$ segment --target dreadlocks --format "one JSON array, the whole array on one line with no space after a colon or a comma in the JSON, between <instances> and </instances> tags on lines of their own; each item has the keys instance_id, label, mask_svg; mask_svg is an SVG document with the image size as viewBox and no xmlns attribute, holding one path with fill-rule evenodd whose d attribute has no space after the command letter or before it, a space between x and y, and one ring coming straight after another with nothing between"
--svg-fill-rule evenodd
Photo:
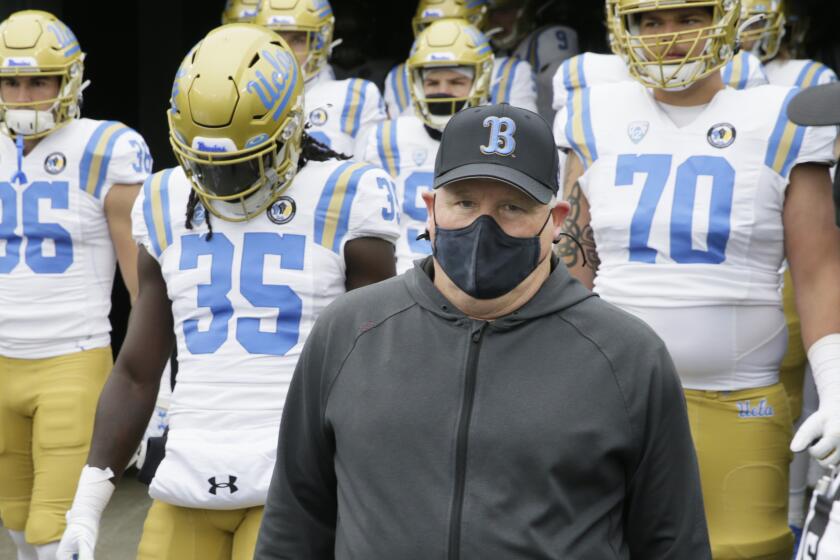
<instances>
[{"instance_id":1,"label":"dreadlocks","mask_svg":"<svg viewBox=\"0 0 840 560\"><path fill-rule=\"evenodd\" d=\"M334 151L326 145L320 142L304 131L302 135L301 144L301 153L298 162L298 171L304 168L309 161L327 161L331 159L344 160L349 160L351 156ZM201 201L195 189L191 189L186 211L186 221L185 225L187 229L193 230L193 221L196 208ZM210 212L205 212L205 219L208 229L206 240L211 240L213 231L210 219Z\"/></svg>"}]
</instances>

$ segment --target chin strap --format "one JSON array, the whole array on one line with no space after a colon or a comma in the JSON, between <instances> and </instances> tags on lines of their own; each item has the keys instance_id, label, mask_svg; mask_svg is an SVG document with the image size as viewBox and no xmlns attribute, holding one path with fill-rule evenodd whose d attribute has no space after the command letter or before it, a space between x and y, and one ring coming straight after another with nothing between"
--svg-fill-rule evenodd
<instances>
[{"instance_id":1,"label":"chin strap","mask_svg":"<svg viewBox=\"0 0 840 560\"><path fill-rule=\"evenodd\" d=\"M22 164L24 148L24 140L22 135L18 134L15 141L17 150L17 170L11 178L12 183L18 182L21 185L28 183L28 179L22 169Z\"/></svg>"}]
</instances>

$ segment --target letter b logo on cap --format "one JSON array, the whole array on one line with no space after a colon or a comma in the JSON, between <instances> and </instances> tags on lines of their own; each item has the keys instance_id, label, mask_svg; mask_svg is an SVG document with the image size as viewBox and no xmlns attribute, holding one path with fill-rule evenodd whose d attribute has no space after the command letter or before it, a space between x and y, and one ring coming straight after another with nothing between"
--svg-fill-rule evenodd
<instances>
[{"instance_id":1,"label":"letter b logo on cap","mask_svg":"<svg viewBox=\"0 0 840 560\"><path fill-rule=\"evenodd\" d=\"M490 116L483 121L484 128L490 127L490 138L487 146L480 146L480 151L486 155L495 154L503 156L507 156L513 153L516 147L516 141L513 135L516 130L516 123L511 118Z\"/></svg>"}]
</instances>

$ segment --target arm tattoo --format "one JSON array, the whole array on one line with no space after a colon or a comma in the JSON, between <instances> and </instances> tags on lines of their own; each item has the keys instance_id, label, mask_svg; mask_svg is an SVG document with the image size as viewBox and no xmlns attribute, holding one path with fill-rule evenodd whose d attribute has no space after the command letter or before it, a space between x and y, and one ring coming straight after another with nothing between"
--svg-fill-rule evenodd
<instances>
[{"instance_id":1,"label":"arm tattoo","mask_svg":"<svg viewBox=\"0 0 840 560\"><path fill-rule=\"evenodd\" d=\"M589 224L582 227L579 222L581 211L581 199L583 195L579 182L576 182L572 188L566 199L570 206L570 211L564 223L564 232L578 240L585 255L587 265L597 271L600 262L597 253L594 236L594 232ZM556 253L569 268L579 264L579 247L570 237L564 236L556 243Z\"/></svg>"}]
</instances>

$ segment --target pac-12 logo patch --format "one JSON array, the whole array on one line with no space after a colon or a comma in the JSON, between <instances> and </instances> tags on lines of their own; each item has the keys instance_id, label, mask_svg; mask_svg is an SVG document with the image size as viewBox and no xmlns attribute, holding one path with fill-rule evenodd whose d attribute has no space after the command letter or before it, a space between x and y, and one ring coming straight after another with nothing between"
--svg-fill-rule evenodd
<instances>
[{"instance_id":1,"label":"pac-12 logo patch","mask_svg":"<svg viewBox=\"0 0 840 560\"><path fill-rule=\"evenodd\" d=\"M322 108L317 108L310 113L309 118L310 123L314 126L322 126L326 123L328 119L328 115L326 111Z\"/></svg>"},{"instance_id":2,"label":"pac-12 logo patch","mask_svg":"<svg viewBox=\"0 0 840 560\"><path fill-rule=\"evenodd\" d=\"M714 147L720 149L726 148L732 145L736 138L736 131L734 125L727 123L722 123L712 126L709 130L707 136L708 142Z\"/></svg>"},{"instance_id":3,"label":"pac-12 logo patch","mask_svg":"<svg viewBox=\"0 0 840 560\"><path fill-rule=\"evenodd\" d=\"M294 217L296 213L296 202L290 197L286 196L282 196L267 209L267 216L270 221L278 225L283 225L289 223Z\"/></svg>"},{"instance_id":4,"label":"pac-12 logo patch","mask_svg":"<svg viewBox=\"0 0 840 560\"><path fill-rule=\"evenodd\" d=\"M66 156L59 152L54 152L47 156L44 163L44 170L53 175L56 175L62 172L65 168L67 163Z\"/></svg>"},{"instance_id":5,"label":"pac-12 logo patch","mask_svg":"<svg viewBox=\"0 0 840 560\"><path fill-rule=\"evenodd\" d=\"M637 144L645 138L649 130L650 123L646 121L634 121L629 123L627 131L628 132L628 136L634 144Z\"/></svg>"},{"instance_id":6,"label":"pac-12 logo patch","mask_svg":"<svg viewBox=\"0 0 840 560\"><path fill-rule=\"evenodd\" d=\"M480 152L486 155L495 154L502 156L508 156L514 153L516 148L516 141L514 137L516 130L516 122L512 119L508 117L500 117L492 116L486 118L483 122L483 126L490 129L490 137L487 146L480 146Z\"/></svg>"}]
</instances>

